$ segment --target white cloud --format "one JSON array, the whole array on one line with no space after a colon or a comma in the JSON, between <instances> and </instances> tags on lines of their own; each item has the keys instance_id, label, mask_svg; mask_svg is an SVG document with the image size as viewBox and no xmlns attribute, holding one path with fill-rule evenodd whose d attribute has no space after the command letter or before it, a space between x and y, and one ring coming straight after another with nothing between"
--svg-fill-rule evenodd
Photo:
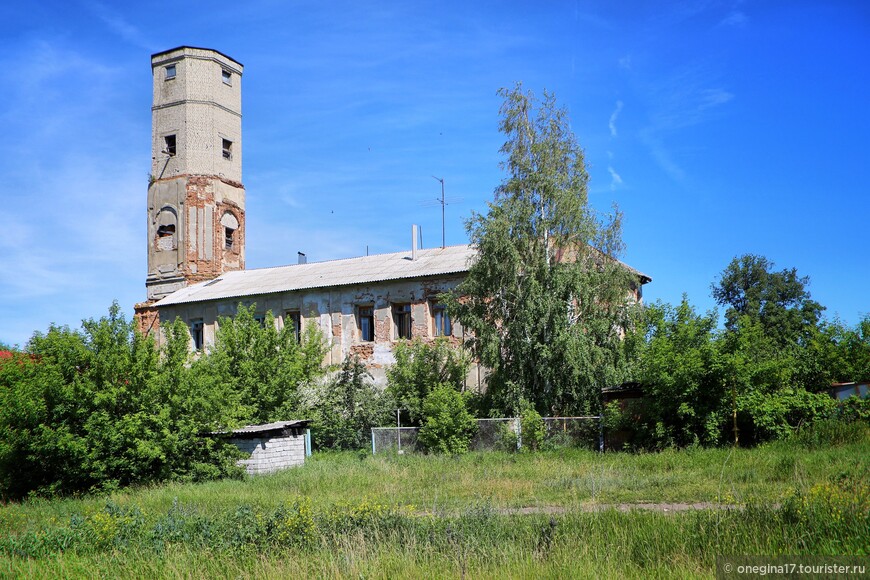
<instances>
[{"instance_id":1,"label":"white cloud","mask_svg":"<svg viewBox=\"0 0 870 580\"><path fill-rule=\"evenodd\" d=\"M619 186L623 185L623 181L621 177L615 170L612 166L608 166L608 172L610 173L611 177L610 189L615 190Z\"/></svg>"},{"instance_id":2,"label":"white cloud","mask_svg":"<svg viewBox=\"0 0 870 580\"><path fill-rule=\"evenodd\" d=\"M615 109L611 115L609 121L609 128L611 137L617 137L617 133L616 122L620 112L623 108L623 103L621 100L617 100Z\"/></svg>"},{"instance_id":3,"label":"white cloud","mask_svg":"<svg viewBox=\"0 0 870 580\"><path fill-rule=\"evenodd\" d=\"M720 22L720 25L725 26L734 26L741 27L746 25L748 18L744 12L737 10L733 11L725 18Z\"/></svg>"},{"instance_id":4,"label":"white cloud","mask_svg":"<svg viewBox=\"0 0 870 580\"><path fill-rule=\"evenodd\" d=\"M147 39L140 29L131 24L118 14L104 4L94 1L84 3L85 6L106 25L109 30L130 44L146 50L150 52L154 52L154 44Z\"/></svg>"}]
</instances>

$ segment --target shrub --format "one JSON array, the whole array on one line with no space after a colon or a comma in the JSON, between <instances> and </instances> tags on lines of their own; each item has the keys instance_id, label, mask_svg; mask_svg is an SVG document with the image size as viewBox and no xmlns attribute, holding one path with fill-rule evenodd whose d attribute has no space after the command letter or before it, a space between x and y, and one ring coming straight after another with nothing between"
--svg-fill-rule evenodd
<instances>
[{"instance_id":1,"label":"shrub","mask_svg":"<svg viewBox=\"0 0 870 580\"><path fill-rule=\"evenodd\" d=\"M388 391L400 407L407 410L412 422L419 422L423 414L423 402L430 393L439 386L447 385L455 390L462 390L469 366L469 359L467 353L451 345L446 338L440 338L431 343L416 339L411 342L401 341L397 344L395 351L396 362L387 369Z\"/></svg>"},{"instance_id":2,"label":"shrub","mask_svg":"<svg viewBox=\"0 0 870 580\"><path fill-rule=\"evenodd\" d=\"M470 440L477 430L477 422L467 409L465 395L448 386L439 386L430 393L423 402L423 425L419 434L419 440L427 450L433 452L453 454L461 454L467 452Z\"/></svg>"},{"instance_id":3,"label":"shrub","mask_svg":"<svg viewBox=\"0 0 870 580\"><path fill-rule=\"evenodd\" d=\"M389 418L391 405L389 396L379 391L369 380L371 376L362 362L355 356L348 356L343 363L340 372L325 384L315 387L305 403L305 414L312 419L312 437L318 448L341 449L358 449L366 446L371 427L381 424Z\"/></svg>"},{"instance_id":4,"label":"shrub","mask_svg":"<svg viewBox=\"0 0 870 580\"><path fill-rule=\"evenodd\" d=\"M534 408L528 407L523 412L521 416L521 439L522 449L532 451L540 450L546 437L546 427L540 414Z\"/></svg>"}]
</instances>

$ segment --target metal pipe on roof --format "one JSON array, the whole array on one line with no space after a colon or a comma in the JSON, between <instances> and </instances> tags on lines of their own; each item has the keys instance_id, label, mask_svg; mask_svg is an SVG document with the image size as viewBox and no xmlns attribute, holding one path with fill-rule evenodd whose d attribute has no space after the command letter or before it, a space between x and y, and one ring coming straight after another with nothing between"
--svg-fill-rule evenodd
<instances>
[{"instance_id":1,"label":"metal pipe on roof","mask_svg":"<svg viewBox=\"0 0 870 580\"><path fill-rule=\"evenodd\" d=\"M418 239L418 225L414 224L412 226L412 245L411 260L416 262L417 257L417 253L418 245L417 241Z\"/></svg>"}]
</instances>

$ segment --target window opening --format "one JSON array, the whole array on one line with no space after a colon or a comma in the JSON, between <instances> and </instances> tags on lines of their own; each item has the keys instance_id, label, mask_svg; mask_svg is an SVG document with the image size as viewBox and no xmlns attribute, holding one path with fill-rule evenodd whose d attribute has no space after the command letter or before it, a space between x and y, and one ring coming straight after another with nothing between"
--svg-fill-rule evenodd
<instances>
[{"instance_id":1,"label":"window opening","mask_svg":"<svg viewBox=\"0 0 870 580\"><path fill-rule=\"evenodd\" d=\"M369 306L362 306L358 308L358 322L360 333L360 337L362 341L374 341L374 322L373 307Z\"/></svg>"},{"instance_id":2,"label":"window opening","mask_svg":"<svg viewBox=\"0 0 870 580\"><path fill-rule=\"evenodd\" d=\"M158 226L157 233L156 248L158 251L173 250L175 247L174 239L175 231L175 224L166 224Z\"/></svg>"},{"instance_id":3,"label":"window opening","mask_svg":"<svg viewBox=\"0 0 870 580\"><path fill-rule=\"evenodd\" d=\"M260 327L265 327L265 318L266 320L265 314L258 314L254 316L254 320L258 323Z\"/></svg>"},{"instance_id":4,"label":"window opening","mask_svg":"<svg viewBox=\"0 0 870 580\"><path fill-rule=\"evenodd\" d=\"M176 147L176 135L166 135L164 138L164 148L163 153L164 153L171 157L176 155L177 148Z\"/></svg>"},{"instance_id":5,"label":"window opening","mask_svg":"<svg viewBox=\"0 0 870 580\"><path fill-rule=\"evenodd\" d=\"M232 141L226 139L222 139L222 155L224 159L231 160L232 158L232 145L233 145Z\"/></svg>"},{"instance_id":6,"label":"window opening","mask_svg":"<svg viewBox=\"0 0 870 580\"><path fill-rule=\"evenodd\" d=\"M224 69L223 71L222 69L222 80L224 84L230 85L232 84L231 82L232 76L230 71Z\"/></svg>"},{"instance_id":7,"label":"window opening","mask_svg":"<svg viewBox=\"0 0 870 580\"><path fill-rule=\"evenodd\" d=\"M399 339L411 339L411 304L398 304L393 306L393 317L396 330L396 337Z\"/></svg>"},{"instance_id":8,"label":"window opening","mask_svg":"<svg viewBox=\"0 0 870 580\"><path fill-rule=\"evenodd\" d=\"M194 350L202 350L203 346L204 330L203 319L192 319L190 327Z\"/></svg>"},{"instance_id":9,"label":"window opening","mask_svg":"<svg viewBox=\"0 0 870 580\"><path fill-rule=\"evenodd\" d=\"M172 64L165 67L165 80L173 80L176 76L176 65Z\"/></svg>"},{"instance_id":10,"label":"window opening","mask_svg":"<svg viewBox=\"0 0 870 580\"><path fill-rule=\"evenodd\" d=\"M285 327L290 327L297 342L300 342L301 332L301 317L299 311L286 311L284 321Z\"/></svg>"},{"instance_id":11,"label":"window opening","mask_svg":"<svg viewBox=\"0 0 870 580\"><path fill-rule=\"evenodd\" d=\"M434 336L450 336L452 332L450 317L444 304L436 303L432 307L434 326Z\"/></svg>"},{"instance_id":12,"label":"window opening","mask_svg":"<svg viewBox=\"0 0 870 580\"><path fill-rule=\"evenodd\" d=\"M234 237L235 229L228 227L224 227L225 245L226 250L232 250L234 246Z\"/></svg>"}]
</instances>

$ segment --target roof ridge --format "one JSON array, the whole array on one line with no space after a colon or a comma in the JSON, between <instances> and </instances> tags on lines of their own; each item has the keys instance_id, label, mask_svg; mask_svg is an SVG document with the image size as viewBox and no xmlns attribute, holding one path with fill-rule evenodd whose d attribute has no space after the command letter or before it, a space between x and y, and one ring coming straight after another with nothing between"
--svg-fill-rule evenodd
<instances>
[{"instance_id":1,"label":"roof ridge","mask_svg":"<svg viewBox=\"0 0 870 580\"><path fill-rule=\"evenodd\" d=\"M359 259L381 257L407 253L409 256L411 252L402 250L395 252L387 252L362 256L355 256L308 262L301 264L289 264L256 268L247 268L244 270L235 270L227 272L215 277L215 279L230 273L250 272L272 270L300 266L324 264ZM433 248L421 248L417 252L425 251L425 252L455 248L470 248L472 244L456 244Z\"/></svg>"}]
</instances>

